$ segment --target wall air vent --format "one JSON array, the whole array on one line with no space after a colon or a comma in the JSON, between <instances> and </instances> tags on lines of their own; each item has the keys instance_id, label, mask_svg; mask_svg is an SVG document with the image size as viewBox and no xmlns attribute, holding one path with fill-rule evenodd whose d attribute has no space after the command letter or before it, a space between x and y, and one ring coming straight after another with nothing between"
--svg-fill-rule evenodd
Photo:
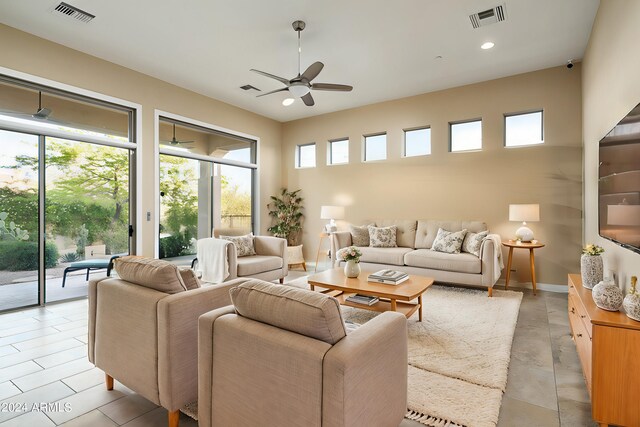
<instances>
[{"instance_id":1,"label":"wall air vent","mask_svg":"<svg viewBox=\"0 0 640 427\"><path fill-rule=\"evenodd\" d=\"M502 4L493 8L469 15L470 20L472 25L474 29L484 26L492 24L506 20L506 8L505 4Z\"/></svg>"},{"instance_id":2,"label":"wall air vent","mask_svg":"<svg viewBox=\"0 0 640 427\"><path fill-rule=\"evenodd\" d=\"M251 90L261 91L261 90L249 84L247 84L240 87L240 88L246 91Z\"/></svg>"},{"instance_id":3,"label":"wall air vent","mask_svg":"<svg viewBox=\"0 0 640 427\"><path fill-rule=\"evenodd\" d=\"M55 12L60 13L64 15L75 19L82 22L87 23L96 17L95 16L78 8L63 2L60 2L54 9Z\"/></svg>"}]
</instances>

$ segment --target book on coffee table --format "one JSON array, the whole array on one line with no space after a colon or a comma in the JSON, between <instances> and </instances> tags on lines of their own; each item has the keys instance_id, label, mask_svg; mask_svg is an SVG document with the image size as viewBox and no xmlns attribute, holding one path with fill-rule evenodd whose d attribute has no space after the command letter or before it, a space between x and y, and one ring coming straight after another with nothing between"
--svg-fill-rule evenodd
<instances>
[{"instance_id":1,"label":"book on coffee table","mask_svg":"<svg viewBox=\"0 0 640 427\"><path fill-rule=\"evenodd\" d=\"M374 296L370 296L358 294L354 294L346 298L346 301L353 303L366 305L370 306L376 304L379 300L379 298Z\"/></svg>"},{"instance_id":2,"label":"book on coffee table","mask_svg":"<svg viewBox=\"0 0 640 427\"><path fill-rule=\"evenodd\" d=\"M408 274L400 271L390 270L381 270L371 274L366 278L370 282L388 284L396 285L405 281L409 278Z\"/></svg>"}]
</instances>

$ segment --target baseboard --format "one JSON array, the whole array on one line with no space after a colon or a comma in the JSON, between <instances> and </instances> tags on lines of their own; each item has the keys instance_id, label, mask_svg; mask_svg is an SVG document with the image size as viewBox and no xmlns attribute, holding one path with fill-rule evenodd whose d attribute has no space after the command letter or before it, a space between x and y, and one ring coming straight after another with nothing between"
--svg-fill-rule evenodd
<instances>
[{"instance_id":1,"label":"baseboard","mask_svg":"<svg viewBox=\"0 0 640 427\"><path fill-rule=\"evenodd\" d=\"M568 289L567 285L552 284L536 282L536 289L544 291L554 292L559 293L568 293ZM524 289L533 290L532 282L518 282L510 281L509 289ZM495 284L504 287L505 283L505 279L500 279Z\"/></svg>"}]
</instances>

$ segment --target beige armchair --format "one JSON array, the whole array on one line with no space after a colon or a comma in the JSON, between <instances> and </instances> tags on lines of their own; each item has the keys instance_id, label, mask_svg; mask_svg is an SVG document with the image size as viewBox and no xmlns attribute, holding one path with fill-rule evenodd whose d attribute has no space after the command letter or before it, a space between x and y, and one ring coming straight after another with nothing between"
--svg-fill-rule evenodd
<instances>
[{"instance_id":1,"label":"beige armchair","mask_svg":"<svg viewBox=\"0 0 640 427\"><path fill-rule=\"evenodd\" d=\"M169 410L169 426L178 427L179 409L197 399L197 319L201 314L230 304L229 288L244 282L242 279L220 285L208 286L187 290L188 282L184 280L175 266L167 262L135 257L120 258L129 265L125 266L116 262L116 270L120 276L128 279L109 278L89 281L89 360L105 372L107 389L112 390L114 379L156 404Z\"/></svg>"},{"instance_id":2,"label":"beige armchair","mask_svg":"<svg viewBox=\"0 0 640 427\"><path fill-rule=\"evenodd\" d=\"M378 426L398 426L406 413L407 395L407 333L406 318L399 313L389 312L382 314L346 335L338 301L330 296L310 291L267 283L259 280L250 280L230 290L234 306L215 310L200 317L198 342L199 370L198 415L200 427L223 426L247 426L276 427L288 425L337 427Z\"/></svg>"}]
</instances>

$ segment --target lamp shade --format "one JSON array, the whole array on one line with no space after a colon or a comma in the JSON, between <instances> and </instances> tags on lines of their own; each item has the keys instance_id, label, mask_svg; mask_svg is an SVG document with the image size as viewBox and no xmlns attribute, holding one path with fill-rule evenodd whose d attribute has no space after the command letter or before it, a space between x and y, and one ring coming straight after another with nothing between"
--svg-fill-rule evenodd
<instances>
[{"instance_id":1,"label":"lamp shade","mask_svg":"<svg viewBox=\"0 0 640 427\"><path fill-rule=\"evenodd\" d=\"M607 205L607 222L609 225L632 226L636 226L640 225L640 205Z\"/></svg>"},{"instance_id":2,"label":"lamp shade","mask_svg":"<svg viewBox=\"0 0 640 427\"><path fill-rule=\"evenodd\" d=\"M344 207L340 206L321 206L321 213L320 215L321 219L343 219L345 211L344 212Z\"/></svg>"},{"instance_id":3,"label":"lamp shade","mask_svg":"<svg viewBox=\"0 0 640 427\"><path fill-rule=\"evenodd\" d=\"M509 220L512 221L526 222L529 221L540 221L539 204L509 204Z\"/></svg>"}]
</instances>

